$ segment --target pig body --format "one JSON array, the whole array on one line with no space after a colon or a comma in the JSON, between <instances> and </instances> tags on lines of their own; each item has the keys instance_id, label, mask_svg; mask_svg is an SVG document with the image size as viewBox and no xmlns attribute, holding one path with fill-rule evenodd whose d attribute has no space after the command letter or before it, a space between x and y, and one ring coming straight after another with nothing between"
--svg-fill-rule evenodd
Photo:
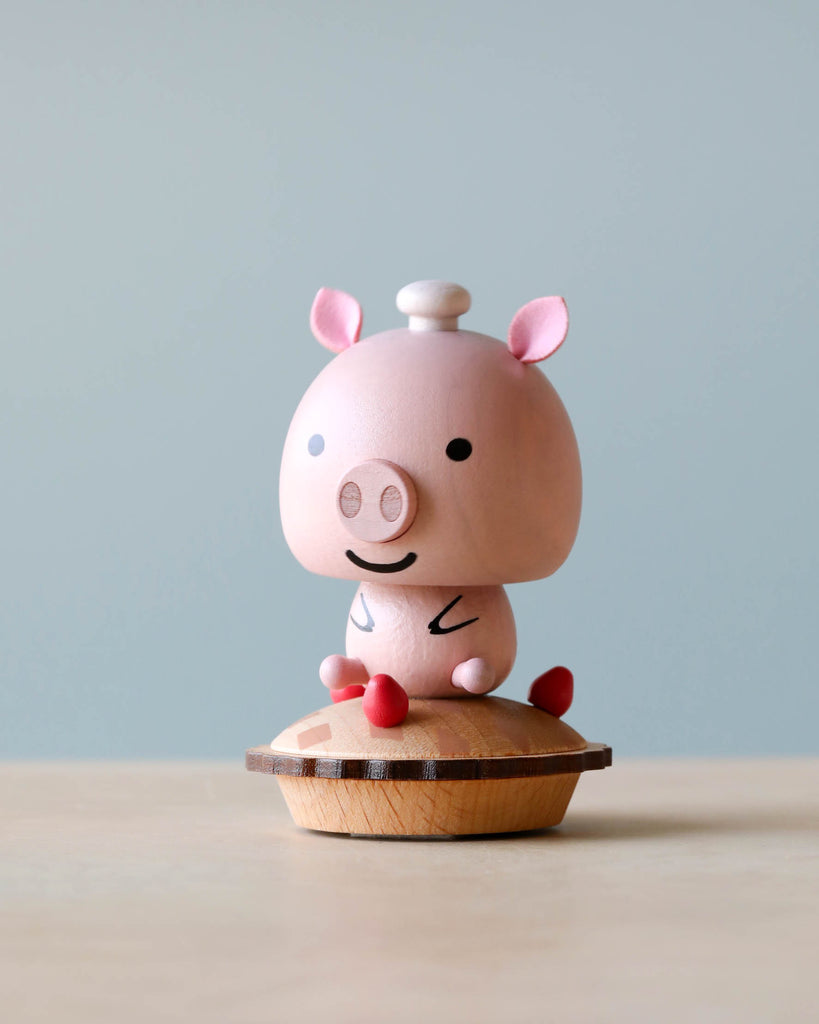
<instances>
[{"instance_id":1,"label":"pig body","mask_svg":"<svg viewBox=\"0 0 819 1024\"><path fill-rule=\"evenodd\" d=\"M314 304L311 323L318 340L339 353L309 387L294 416L285 444L280 481L280 504L285 537L296 556L309 571L361 581L348 619L346 655L326 658L319 675L334 690L383 674L393 677L410 696L443 697L485 693L497 687L510 672L515 656L515 623L502 584L550 576L567 557L578 528L581 494L580 462L570 420L554 388L532 362L547 357L562 341L568 327L564 302L556 298L535 300L523 307L512 321L507 342L457 328L457 316L469 307L465 290L440 282L420 282L399 292L399 307L410 314L410 326L360 340L361 308L349 295L322 289Z\"/></svg>"},{"instance_id":2,"label":"pig body","mask_svg":"<svg viewBox=\"0 0 819 1024\"><path fill-rule=\"evenodd\" d=\"M503 587L409 587L363 583L359 588L349 613L346 640L347 657L363 663L367 678L383 673L397 679L410 697L448 697L489 692L501 684L511 671L516 651L515 625L511 607Z\"/></svg>"}]
</instances>

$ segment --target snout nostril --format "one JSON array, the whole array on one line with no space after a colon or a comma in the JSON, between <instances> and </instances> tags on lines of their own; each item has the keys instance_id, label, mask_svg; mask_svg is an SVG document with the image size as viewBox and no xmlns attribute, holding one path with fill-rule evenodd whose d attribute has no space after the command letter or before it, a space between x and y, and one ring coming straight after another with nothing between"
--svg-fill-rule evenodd
<instances>
[{"instance_id":1,"label":"snout nostril","mask_svg":"<svg viewBox=\"0 0 819 1024\"><path fill-rule=\"evenodd\" d=\"M390 485L383 490L380 499L380 508L383 518L392 523L396 521L401 514L402 506L402 500L400 492L397 487Z\"/></svg>"},{"instance_id":2,"label":"snout nostril","mask_svg":"<svg viewBox=\"0 0 819 1024\"><path fill-rule=\"evenodd\" d=\"M361 509L362 501L360 489L356 483L352 481L348 481L342 488L339 495L339 507L344 517L351 519L358 515Z\"/></svg>"}]
</instances>

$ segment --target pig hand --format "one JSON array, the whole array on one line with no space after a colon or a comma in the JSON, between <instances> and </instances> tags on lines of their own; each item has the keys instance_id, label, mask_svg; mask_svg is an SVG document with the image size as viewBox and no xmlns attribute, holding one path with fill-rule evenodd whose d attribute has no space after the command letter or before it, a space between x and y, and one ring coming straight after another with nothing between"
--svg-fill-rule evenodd
<instances>
[{"instance_id":1,"label":"pig hand","mask_svg":"<svg viewBox=\"0 0 819 1024\"><path fill-rule=\"evenodd\" d=\"M452 673L451 681L454 686L463 689L472 694L479 695L487 693L494 689L497 684L495 671L486 661L480 658L472 658L457 665Z\"/></svg>"},{"instance_id":2,"label":"pig hand","mask_svg":"<svg viewBox=\"0 0 819 1024\"><path fill-rule=\"evenodd\" d=\"M329 689L335 690L343 689L352 685L366 685L369 679L369 675L364 665L360 660L348 658L340 655L331 655L323 660L319 668L320 681Z\"/></svg>"}]
</instances>

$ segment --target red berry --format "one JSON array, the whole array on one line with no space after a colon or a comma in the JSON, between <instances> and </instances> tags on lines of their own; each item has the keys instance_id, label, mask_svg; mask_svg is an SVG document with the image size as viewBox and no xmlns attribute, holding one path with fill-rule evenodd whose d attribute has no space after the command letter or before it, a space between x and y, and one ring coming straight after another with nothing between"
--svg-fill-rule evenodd
<instances>
[{"instance_id":1,"label":"red berry","mask_svg":"<svg viewBox=\"0 0 819 1024\"><path fill-rule=\"evenodd\" d=\"M336 703L360 697L364 694L365 690L364 686L359 684L352 684L339 689L330 689L331 702Z\"/></svg>"},{"instance_id":2,"label":"red berry","mask_svg":"<svg viewBox=\"0 0 819 1024\"><path fill-rule=\"evenodd\" d=\"M371 724L380 728L390 728L403 722L408 712L409 702L406 692L391 676L384 674L377 674L370 679L365 691L362 704L365 715Z\"/></svg>"},{"instance_id":3,"label":"red berry","mask_svg":"<svg viewBox=\"0 0 819 1024\"><path fill-rule=\"evenodd\" d=\"M571 705L573 697L573 676L570 670L562 666L557 666L538 677L532 684L529 691L528 699L534 706L547 712L557 717L564 715Z\"/></svg>"}]
</instances>

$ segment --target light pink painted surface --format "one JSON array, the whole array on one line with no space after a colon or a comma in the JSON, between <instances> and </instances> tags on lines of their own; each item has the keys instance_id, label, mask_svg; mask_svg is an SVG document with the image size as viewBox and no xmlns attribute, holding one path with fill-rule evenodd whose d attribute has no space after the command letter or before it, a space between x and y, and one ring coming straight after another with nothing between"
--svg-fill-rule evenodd
<instances>
[{"instance_id":1,"label":"light pink painted surface","mask_svg":"<svg viewBox=\"0 0 819 1024\"><path fill-rule=\"evenodd\" d=\"M508 343L512 354L526 364L543 360L553 354L565 339L568 329L568 310L565 302L561 297L553 296L533 300L520 309L513 319L508 332Z\"/></svg>"},{"instance_id":2,"label":"light pink painted surface","mask_svg":"<svg viewBox=\"0 0 819 1024\"><path fill-rule=\"evenodd\" d=\"M316 295L310 314L310 324L313 334L319 342L332 351L338 353L356 343L359 339L363 318L361 307L353 297L341 291L323 287Z\"/></svg>"},{"instance_id":3,"label":"light pink painted surface","mask_svg":"<svg viewBox=\"0 0 819 1024\"><path fill-rule=\"evenodd\" d=\"M566 331L565 302L556 298L529 303L513 318L508 345L484 335L465 330L392 330L356 342L361 309L352 297L322 289L315 302L310 322L321 343L340 350L308 389L294 415L285 444L280 477L280 509L285 537L296 558L311 572L363 581L350 614L366 625L359 597L363 594L376 625L364 632L349 621L346 647L351 663L335 661L320 674L331 687L361 681L361 662L368 677L380 673L392 674L411 696L450 696L492 690L509 674L515 654L514 620L501 584L547 577L563 563L573 545L579 521L581 498L580 464L574 433L562 402L540 369L526 363L546 357L561 343ZM461 599L441 622L443 627L474 617L477 621L452 632L429 630L430 622L459 594ZM467 459L455 462L446 453L450 440L467 439L473 448ZM318 434L324 441L319 454L311 454L307 444Z\"/></svg>"},{"instance_id":4,"label":"light pink painted surface","mask_svg":"<svg viewBox=\"0 0 819 1024\"><path fill-rule=\"evenodd\" d=\"M516 651L516 637L513 613L504 589L499 586L475 587L409 587L384 584L362 583L350 608L346 637L347 655L365 664L369 676L379 673L391 674L413 697L440 697L467 696L466 691L453 685L452 676L458 666L472 659L480 659L492 667L493 675L481 693L490 692L502 683L512 668ZM451 632L430 633L429 627L451 602L460 597L449 611L441 617L437 628ZM367 609L373 624L371 632L361 628L369 624ZM478 619L469 625L455 628L471 619Z\"/></svg>"}]
</instances>

